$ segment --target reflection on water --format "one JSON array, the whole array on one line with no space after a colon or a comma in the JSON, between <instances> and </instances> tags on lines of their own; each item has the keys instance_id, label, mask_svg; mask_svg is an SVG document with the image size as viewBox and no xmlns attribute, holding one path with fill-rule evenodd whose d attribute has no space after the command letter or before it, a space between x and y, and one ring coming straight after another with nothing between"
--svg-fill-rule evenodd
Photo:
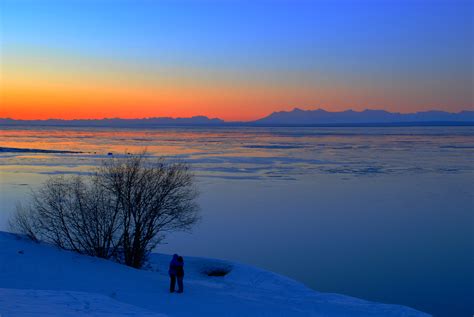
<instances>
[{"instance_id":1,"label":"reflection on water","mask_svg":"<svg viewBox=\"0 0 474 317\"><path fill-rule=\"evenodd\" d=\"M139 152L146 148L149 154L163 156L184 160L192 163L200 175L230 178L246 178L253 179L276 178L293 179L298 175L313 173L339 174L344 175L438 173L456 173L472 171L473 131L472 127L423 128L211 128L167 128L151 130L73 129L0 130L0 145L4 147L21 148L32 148L77 151L85 152L81 154L61 154L51 155L24 153L3 153L1 165L51 165L75 167L86 165L94 165L97 158L101 158L110 152L120 155L129 152Z\"/></svg>"},{"instance_id":2,"label":"reflection on water","mask_svg":"<svg viewBox=\"0 0 474 317\"><path fill-rule=\"evenodd\" d=\"M192 233L180 233L169 236L166 244L159 247L160 251L226 258L258 265L293 277L318 290L342 293L384 302L404 304L442 316L471 315L474 311L470 301L474 294L474 183L474 127L413 127L407 128L168 128L149 130L118 129L0 129L0 147L81 151L79 154L15 153L0 153L1 225L5 229L6 220L16 201L23 199L30 189L52 174L85 174L111 151L115 156L147 149L148 154L189 162L198 176L203 219Z\"/></svg>"}]
</instances>

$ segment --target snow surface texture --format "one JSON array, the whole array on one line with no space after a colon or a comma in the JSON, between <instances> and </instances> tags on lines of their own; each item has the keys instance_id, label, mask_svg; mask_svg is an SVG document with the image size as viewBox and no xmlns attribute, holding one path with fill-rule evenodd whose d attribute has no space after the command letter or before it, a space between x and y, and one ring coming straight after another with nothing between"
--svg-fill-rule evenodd
<instances>
[{"instance_id":1,"label":"snow surface texture","mask_svg":"<svg viewBox=\"0 0 474 317\"><path fill-rule=\"evenodd\" d=\"M153 254L147 267L142 270L136 270L113 262L60 250L50 245L35 243L17 235L0 232L0 313L1 317L22 316L378 316L430 316L407 307L376 303L341 295L316 292L293 280L270 272L244 265L211 259L185 257L185 290L184 294L168 293L169 279L167 275L167 268L170 255ZM222 277L210 276L204 273L215 269L231 269L230 273Z\"/></svg>"}]
</instances>

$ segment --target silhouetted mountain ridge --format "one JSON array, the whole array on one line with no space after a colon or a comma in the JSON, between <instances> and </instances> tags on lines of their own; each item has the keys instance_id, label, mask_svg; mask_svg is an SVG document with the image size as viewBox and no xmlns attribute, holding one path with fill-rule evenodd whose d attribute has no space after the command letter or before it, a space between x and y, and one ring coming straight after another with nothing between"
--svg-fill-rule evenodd
<instances>
[{"instance_id":1,"label":"silhouetted mountain ridge","mask_svg":"<svg viewBox=\"0 0 474 317\"><path fill-rule=\"evenodd\" d=\"M324 124L352 124L375 123L388 123L427 122L474 122L474 111L463 111L456 113L435 110L405 114L399 113L394 113L383 110L372 110L368 109L361 111L348 110L339 112L329 112L323 109L309 110L304 110L297 108L290 111L283 111L275 112L264 118L254 121L255 124L276 125L280 124L285 125L301 125Z\"/></svg>"},{"instance_id":2,"label":"silhouetted mountain ridge","mask_svg":"<svg viewBox=\"0 0 474 317\"><path fill-rule=\"evenodd\" d=\"M99 127L142 127L171 126L204 125L208 126L219 125L226 123L222 120L217 118L209 118L205 116L195 116L188 118L155 117L152 118L132 119L113 118L95 119L80 119L68 120L58 119L36 120L17 120L8 118L0 119L0 125L21 125L44 126L76 126Z\"/></svg>"},{"instance_id":3,"label":"silhouetted mountain ridge","mask_svg":"<svg viewBox=\"0 0 474 317\"><path fill-rule=\"evenodd\" d=\"M448 125L474 125L474 111L462 111L455 113L436 110L411 113L395 113L384 110L372 110L368 109L361 111L348 110L337 112L330 112L323 109L305 110L294 108L293 110L275 112L263 118L254 121L240 122L230 122L217 118L209 118L205 116L195 116L187 118L156 117L152 118L132 119L111 118L97 119L82 119L68 120L58 119L36 120L18 120L7 118L0 119L0 126L49 126L82 127L125 127L148 128L166 126L267 126L329 125L398 125L417 124L424 125L432 123L442 123Z\"/></svg>"}]
</instances>

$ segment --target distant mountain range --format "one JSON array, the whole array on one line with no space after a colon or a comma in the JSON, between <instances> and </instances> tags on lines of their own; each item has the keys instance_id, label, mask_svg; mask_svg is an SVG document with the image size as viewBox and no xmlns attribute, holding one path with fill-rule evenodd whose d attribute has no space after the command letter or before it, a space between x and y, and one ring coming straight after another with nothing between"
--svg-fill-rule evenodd
<instances>
[{"instance_id":1,"label":"distant mountain range","mask_svg":"<svg viewBox=\"0 0 474 317\"><path fill-rule=\"evenodd\" d=\"M65 120L59 119L37 120L17 120L8 118L4 119L0 119L0 126L15 126L19 125L24 126L63 126L80 127L84 126L89 127L144 127L167 126L188 126L199 125L212 126L226 124L223 120L215 118L211 119L205 116L195 116L190 118L174 118L166 117L154 118L132 119L111 118L99 119L85 119Z\"/></svg>"},{"instance_id":2,"label":"distant mountain range","mask_svg":"<svg viewBox=\"0 0 474 317\"><path fill-rule=\"evenodd\" d=\"M339 112L329 112L322 109L312 110L303 110L296 108L291 111L285 111L275 112L264 118L254 121L255 124L274 125L317 125L340 124L376 124L401 123L454 122L454 123L467 122L474 123L474 111L463 111L456 113L452 113L441 111L428 111L404 114L400 113L394 113L383 110L372 110L356 111L350 110Z\"/></svg>"},{"instance_id":3,"label":"distant mountain range","mask_svg":"<svg viewBox=\"0 0 474 317\"><path fill-rule=\"evenodd\" d=\"M0 119L0 126L51 126L82 127L142 127L175 126L328 126L383 125L474 125L474 111L463 111L455 113L440 111L429 111L403 114L390 112L383 110L375 110L330 112L322 109L312 110L303 110L296 108L291 111L285 111L275 112L263 118L254 121L240 122L229 122L216 118L210 118L203 116L196 116L189 118L172 118L168 117L136 119L124 119L116 118L68 120L55 119L41 120L30 120Z\"/></svg>"}]
</instances>

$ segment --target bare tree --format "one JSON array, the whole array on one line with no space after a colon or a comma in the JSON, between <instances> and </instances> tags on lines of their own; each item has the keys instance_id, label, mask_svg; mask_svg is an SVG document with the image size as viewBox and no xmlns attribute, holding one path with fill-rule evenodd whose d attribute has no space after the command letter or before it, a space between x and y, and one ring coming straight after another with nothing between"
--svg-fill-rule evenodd
<instances>
[{"instance_id":1,"label":"bare tree","mask_svg":"<svg viewBox=\"0 0 474 317\"><path fill-rule=\"evenodd\" d=\"M142 266L148 253L161 241L167 232L181 230L188 230L198 219L198 206L196 202L197 192L194 185L194 178L187 165L179 163L167 163L163 159L153 162L143 154L124 158L108 159L89 177L71 177L55 176L47 180L39 190L33 193L31 202L27 207L19 206L12 222L14 228L35 240L41 240L53 243L62 248L85 254L106 258L113 257L129 266L138 268Z\"/></svg>"},{"instance_id":2,"label":"bare tree","mask_svg":"<svg viewBox=\"0 0 474 317\"><path fill-rule=\"evenodd\" d=\"M120 220L119 209L109 195L100 184L98 173L85 180L80 176L71 177L55 176L48 179L38 191L33 192L31 201L27 207L19 205L12 221L12 225L16 231L22 232L34 240L40 240L53 243L62 248L85 254L106 258L110 258L119 247L120 233Z\"/></svg>"},{"instance_id":3,"label":"bare tree","mask_svg":"<svg viewBox=\"0 0 474 317\"><path fill-rule=\"evenodd\" d=\"M142 155L121 159L112 159L102 166L98 174L103 186L117 203L120 209L122 232L120 244L123 249L124 263L133 267L140 267L143 263L147 254L157 245L166 233L172 231L189 229L198 219L197 213L198 209L196 202L197 192L194 186L194 178L187 165L178 163L168 164L162 159L152 163Z\"/></svg>"}]
</instances>

